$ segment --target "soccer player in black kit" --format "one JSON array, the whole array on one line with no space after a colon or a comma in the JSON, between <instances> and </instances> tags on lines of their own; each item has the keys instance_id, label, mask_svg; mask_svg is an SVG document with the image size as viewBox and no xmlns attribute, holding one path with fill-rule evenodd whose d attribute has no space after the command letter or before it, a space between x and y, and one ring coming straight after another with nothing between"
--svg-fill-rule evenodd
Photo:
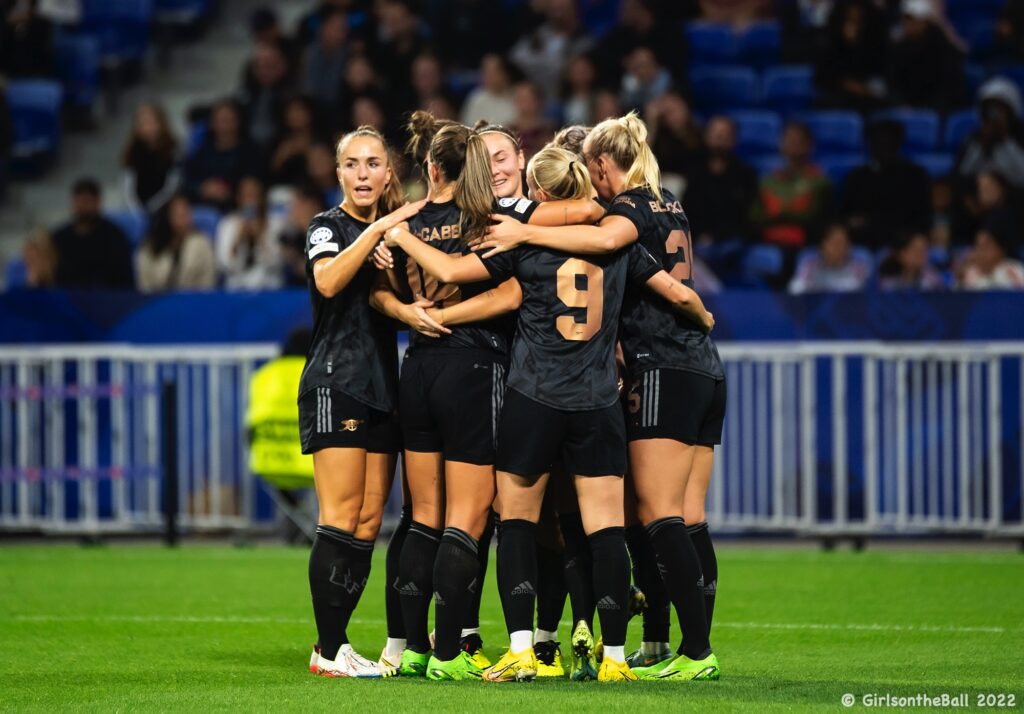
<instances>
[{"instance_id":1,"label":"soccer player in black kit","mask_svg":"<svg viewBox=\"0 0 1024 714\"><path fill-rule=\"evenodd\" d=\"M302 451L313 456L315 483L320 515L309 562L309 580L318 637L310 667L323 676L368 677L392 676L395 670L381 667L357 654L347 640L346 627L368 579L373 546L391 485L400 439L394 417L397 356L394 331L388 321L369 307L369 292L376 272L365 260L387 229L412 217L422 204L402 205L397 176L392 173L386 144L376 129L362 127L342 137L337 146L338 176L346 197L340 206L315 216L308 229L306 247L308 283L314 317L312 341L300 382L298 400Z\"/></svg>"},{"instance_id":2,"label":"soccer player in black kit","mask_svg":"<svg viewBox=\"0 0 1024 714\"><path fill-rule=\"evenodd\" d=\"M715 345L699 323L668 308L664 303L641 290L628 289L622 311L621 340L631 383L627 411L630 465L640 518L656 555L665 589L678 615L684 638L675 658L668 651L640 653L651 658L636 670L640 677L665 680L718 679L720 666L710 647L709 624L717 578L717 565L704 518L704 502L710 477L714 445L720 443L726 400L724 371ZM486 255L524 243L591 255L604 254L639 242L674 280L692 287L690 227L679 201L661 186L657 162L646 141L647 129L634 113L602 122L586 136L582 153L598 193L610 203L608 214L597 226L574 226L554 231L500 218L481 247ZM667 643L668 624L666 620L663 637Z\"/></svg>"},{"instance_id":3,"label":"soccer player in black kit","mask_svg":"<svg viewBox=\"0 0 1024 714\"><path fill-rule=\"evenodd\" d=\"M646 285L709 329L714 323L695 293L663 272L658 262L639 245L611 254L584 257L541 247L529 247L483 260L475 255L454 256L438 250L399 226L387 232L387 244L399 247L429 274L447 284L518 278L523 291L505 401L498 426L497 478L502 517L502 535L498 545L499 583L510 639L510 650L482 675L486 682L528 681L536 676L537 663L532 644L536 573L535 531L551 465L560 456L575 481L584 527L589 537L594 563L593 583L605 642L605 655L597 678L601 681L635 681L624 655L629 589L629 566L623 532L623 476L626 466L626 430L619 401L614 350L623 296L628 280ZM572 174L585 182L589 177L585 171ZM564 152L566 165L574 159Z\"/></svg>"}]
</instances>

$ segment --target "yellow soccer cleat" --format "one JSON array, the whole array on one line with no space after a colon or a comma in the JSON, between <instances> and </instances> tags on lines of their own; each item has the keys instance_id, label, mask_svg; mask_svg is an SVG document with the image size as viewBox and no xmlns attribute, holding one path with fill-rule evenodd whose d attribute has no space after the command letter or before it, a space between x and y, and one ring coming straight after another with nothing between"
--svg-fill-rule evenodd
<instances>
[{"instance_id":1,"label":"yellow soccer cleat","mask_svg":"<svg viewBox=\"0 0 1024 714\"><path fill-rule=\"evenodd\" d=\"M493 665L484 671L481 677L483 681L492 682L512 682L531 681L535 679L537 675L538 664L533 648L531 647L516 653L508 651Z\"/></svg>"},{"instance_id":2,"label":"yellow soccer cleat","mask_svg":"<svg viewBox=\"0 0 1024 714\"><path fill-rule=\"evenodd\" d=\"M546 641L535 644L534 649L536 656L538 665L537 672L537 678L564 678L566 674L563 663L560 648L560 643L553 641Z\"/></svg>"},{"instance_id":3,"label":"yellow soccer cleat","mask_svg":"<svg viewBox=\"0 0 1024 714\"><path fill-rule=\"evenodd\" d=\"M597 681L602 682L613 682L638 681L637 675L633 673L628 664L605 657L602 661L597 677Z\"/></svg>"},{"instance_id":4,"label":"yellow soccer cleat","mask_svg":"<svg viewBox=\"0 0 1024 714\"><path fill-rule=\"evenodd\" d=\"M460 649L467 652L473 664L481 670L486 669L492 665L492 663L483 651L482 640L479 634L474 633L463 637L460 642Z\"/></svg>"}]
</instances>

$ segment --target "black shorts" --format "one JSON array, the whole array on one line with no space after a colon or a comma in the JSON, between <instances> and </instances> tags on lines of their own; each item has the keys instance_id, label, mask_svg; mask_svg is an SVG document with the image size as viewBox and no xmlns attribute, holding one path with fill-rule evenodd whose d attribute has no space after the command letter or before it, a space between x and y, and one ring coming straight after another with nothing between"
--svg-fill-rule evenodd
<instances>
[{"instance_id":1,"label":"black shorts","mask_svg":"<svg viewBox=\"0 0 1024 714\"><path fill-rule=\"evenodd\" d=\"M627 460L625 427L620 407L616 404L605 408L585 411L560 410L540 403L511 388L506 394L498 430L497 470L530 477L548 472L560 458L566 472L571 475L594 476L624 474Z\"/></svg>"},{"instance_id":2,"label":"black shorts","mask_svg":"<svg viewBox=\"0 0 1024 714\"><path fill-rule=\"evenodd\" d=\"M409 350L402 366L399 390L399 414L404 445L407 450L418 452L441 452L445 460L481 465L495 464L495 434L505 389L506 368L502 355L484 350L449 348L419 348Z\"/></svg>"},{"instance_id":3,"label":"black shorts","mask_svg":"<svg viewBox=\"0 0 1024 714\"><path fill-rule=\"evenodd\" d=\"M309 454L328 448L356 448L375 453L397 454L401 449L401 434L396 416L370 407L342 392L325 387L318 387L308 391L299 398L299 422L302 453Z\"/></svg>"},{"instance_id":4,"label":"black shorts","mask_svg":"<svg viewBox=\"0 0 1024 714\"><path fill-rule=\"evenodd\" d=\"M625 400L628 441L659 438L670 439L691 445L710 446L720 444L726 408L726 381L684 370L655 368L633 376Z\"/></svg>"}]
</instances>

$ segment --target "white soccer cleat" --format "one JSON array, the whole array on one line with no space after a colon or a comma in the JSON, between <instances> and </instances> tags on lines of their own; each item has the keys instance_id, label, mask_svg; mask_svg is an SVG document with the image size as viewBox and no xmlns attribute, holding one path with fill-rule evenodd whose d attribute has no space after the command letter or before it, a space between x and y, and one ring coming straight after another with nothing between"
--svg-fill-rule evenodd
<instances>
[{"instance_id":1,"label":"white soccer cleat","mask_svg":"<svg viewBox=\"0 0 1024 714\"><path fill-rule=\"evenodd\" d=\"M341 646L334 661L328 660L322 656L318 656L317 667L317 673L322 676L337 677L378 678L396 676L397 670L393 667L382 667L378 663L370 661L358 654L348 643Z\"/></svg>"},{"instance_id":2,"label":"white soccer cleat","mask_svg":"<svg viewBox=\"0 0 1024 714\"><path fill-rule=\"evenodd\" d=\"M317 674L318 672L319 648L317 644L314 644L310 659L309 666L310 673Z\"/></svg>"},{"instance_id":3,"label":"white soccer cleat","mask_svg":"<svg viewBox=\"0 0 1024 714\"><path fill-rule=\"evenodd\" d=\"M404 648L396 653L391 651L390 653L386 646L382 651L377 662L378 667L385 669L393 669L397 670L399 668L404 650Z\"/></svg>"}]
</instances>

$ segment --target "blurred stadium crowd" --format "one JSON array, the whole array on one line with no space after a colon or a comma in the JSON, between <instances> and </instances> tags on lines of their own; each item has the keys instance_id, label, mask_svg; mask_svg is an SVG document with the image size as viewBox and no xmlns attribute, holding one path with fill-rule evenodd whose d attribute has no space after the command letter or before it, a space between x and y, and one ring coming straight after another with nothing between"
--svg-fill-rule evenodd
<instances>
[{"instance_id":1,"label":"blurred stadium crowd","mask_svg":"<svg viewBox=\"0 0 1024 714\"><path fill-rule=\"evenodd\" d=\"M339 198L332 143L339 134L362 124L377 126L400 148L404 116L418 107L471 124L481 119L508 125L520 135L528 159L562 125L588 125L635 108L645 120L668 187L681 196L692 224L703 291L744 285L802 292L877 289L1024 289L1021 199L1024 189L1024 0L330 0L314 5L295 27L284 27L270 3L250 14L251 52L233 92L190 113L188 136L175 136L159 103L139 105L122 151L124 211L104 211L100 185L85 176L72 187L68 223L39 231L26 240L23 259L7 266L8 286L136 287L144 293L183 289L265 290L306 284L302 244L308 221ZM0 184L32 172L33 161L59 149L60 106L93 102L102 74L89 66L113 56L130 63L144 59L155 12L192 12L195 21L210 11L210 0L1 0ZM413 191L418 179L406 164L402 169Z\"/></svg>"}]
</instances>

